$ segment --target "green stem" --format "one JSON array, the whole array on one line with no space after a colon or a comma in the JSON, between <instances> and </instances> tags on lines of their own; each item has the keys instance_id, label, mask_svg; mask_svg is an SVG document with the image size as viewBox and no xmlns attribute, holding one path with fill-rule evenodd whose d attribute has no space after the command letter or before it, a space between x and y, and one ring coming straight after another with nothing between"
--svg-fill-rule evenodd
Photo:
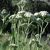
<instances>
[{"instance_id":1,"label":"green stem","mask_svg":"<svg viewBox=\"0 0 50 50\"><path fill-rule=\"evenodd\" d=\"M21 11L21 7L19 5L18 7L19 11Z\"/></svg>"},{"instance_id":2,"label":"green stem","mask_svg":"<svg viewBox=\"0 0 50 50\"><path fill-rule=\"evenodd\" d=\"M28 20L28 24L26 29L25 32L26 36L25 41L26 42L28 34L27 31L28 31L28 27L29 27L31 23L29 23L30 21L30 17ZM26 35L26 33L27 33L27 34Z\"/></svg>"},{"instance_id":3,"label":"green stem","mask_svg":"<svg viewBox=\"0 0 50 50\"><path fill-rule=\"evenodd\" d=\"M42 35L45 31L45 30L48 25L48 21L45 27L44 27L40 34Z\"/></svg>"},{"instance_id":4,"label":"green stem","mask_svg":"<svg viewBox=\"0 0 50 50\"><path fill-rule=\"evenodd\" d=\"M30 50L33 50L31 48L32 44L30 44Z\"/></svg>"},{"instance_id":5,"label":"green stem","mask_svg":"<svg viewBox=\"0 0 50 50\"><path fill-rule=\"evenodd\" d=\"M37 49L38 50L38 46Z\"/></svg>"},{"instance_id":6,"label":"green stem","mask_svg":"<svg viewBox=\"0 0 50 50\"><path fill-rule=\"evenodd\" d=\"M21 6L21 10L24 10L23 8L25 7L23 6Z\"/></svg>"},{"instance_id":7,"label":"green stem","mask_svg":"<svg viewBox=\"0 0 50 50\"><path fill-rule=\"evenodd\" d=\"M19 31L20 25L19 27L20 23L20 19L18 25L18 37L20 41L20 37L19 34L20 36Z\"/></svg>"},{"instance_id":8,"label":"green stem","mask_svg":"<svg viewBox=\"0 0 50 50\"><path fill-rule=\"evenodd\" d=\"M40 39L39 43L40 43L42 34L43 30L43 25L44 23L42 19L42 23L40 35Z\"/></svg>"},{"instance_id":9,"label":"green stem","mask_svg":"<svg viewBox=\"0 0 50 50\"><path fill-rule=\"evenodd\" d=\"M38 35L39 33L39 24L38 26Z\"/></svg>"},{"instance_id":10,"label":"green stem","mask_svg":"<svg viewBox=\"0 0 50 50\"><path fill-rule=\"evenodd\" d=\"M15 34L16 28L16 23L12 23L12 27L13 39L13 43L16 44L16 41L15 38L16 40L15 36L16 32ZM16 50L16 47L14 45L14 50Z\"/></svg>"}]
</instances>

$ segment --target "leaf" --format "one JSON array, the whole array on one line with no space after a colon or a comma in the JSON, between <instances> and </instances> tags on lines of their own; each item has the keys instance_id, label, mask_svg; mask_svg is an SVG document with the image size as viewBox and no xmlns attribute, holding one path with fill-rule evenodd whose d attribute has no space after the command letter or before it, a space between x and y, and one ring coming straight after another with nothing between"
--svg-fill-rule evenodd
<instances>
[{"instance_id":1,"label":"leaf","mask_svg":"<svg viewBox=\"0 0 50 50\"><path fill-rule=\"evenodd\" d=\"M32 21L35 22L36 22L36 17L32 16L34 17L31 17Z\"/></svg>"},{"instance_id":2,"label":"leaf","mask_svg":"<svg viewBox=\"0 0 50 50\"><path fill-rule=\"evenodd\" d=\"M50 18L46 18L45 21L45 22L49 22L50 24Z\"/></svg>"}]
</instances>

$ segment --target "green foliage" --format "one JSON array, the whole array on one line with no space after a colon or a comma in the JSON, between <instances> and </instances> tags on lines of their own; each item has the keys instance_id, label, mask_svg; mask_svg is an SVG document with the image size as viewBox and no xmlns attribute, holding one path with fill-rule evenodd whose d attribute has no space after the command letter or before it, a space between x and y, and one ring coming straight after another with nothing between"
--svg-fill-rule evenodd
<instances>
[{"instance_id":1,"label":"green foliage","mask_svg":"<svg viewBox=\"0 0 50 50\"><path fill-rule=\"evenodd\" d=\"M44 12L42 12L36 16L30 12L24 11L24 9L23 9L24 7L22 8L22 6L25 6L26 5L26 2L24 2L23 0L20 1L17 1L18 3L20 3L18 6L21 7L21 10L19 10L19 12L16 14L11 15L6 11L6 9L4 9L0 12L0 46L2 47L1 50L49 50L50 49L47 43L48 40L45 41L42 41L42 34L44 34L45 33L45 30L49 23L50 23L50 16L49 16L50 14L49 13L47 15ZM3 32L3 30L5 30L6 28L9 28L7 26L9 22L11 23L11 27L10 28L11 29L11 32L6 31L6 32ZM30 38L28 38L30 32ZM14 0L12 0L12 3L14 1L15 2L16 0L15 1ZM47 24L44 26L45 23ZM13 3L15 5L16 3ZM28 7L30 6L28 5ZM21 10L23 10L21 11ZM26 1L26 0L25 0ZM22 2L21 1L22 1ZM21 3L20 3L21 2ZM29 2L28 2L29 3ZM21 5L20 5L21 4ZM32 9L32 8L31 8ZM49 14L49 15L48 15Z\"/></svg>"}]
</instances>

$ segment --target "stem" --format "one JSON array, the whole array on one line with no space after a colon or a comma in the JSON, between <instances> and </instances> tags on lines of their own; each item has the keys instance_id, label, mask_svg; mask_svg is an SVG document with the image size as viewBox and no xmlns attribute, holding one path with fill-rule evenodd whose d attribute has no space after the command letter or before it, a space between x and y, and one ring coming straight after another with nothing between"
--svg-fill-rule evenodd
<instances>
[{"instance_id":1,"label":"stem","mask_svg":"<svg viewBox=\"0 0 50 50\"><path fill-rule=\"evenodd\" d=\"M22 7L18 6L20 12L21 9L21 8Z\"/></svg>"},{"instance_id":2,"label":"stem","mask_svg":"<svg viewBox=\"0 0 50 50\"><path fill-rule=\"evenodd\" d=\"M23 6L21 6L21 10L24 10L23 8L25 7Z\"/></svg>"},{"instance_id":3,"label":"stem","mask_svg":"<svg viewBox=\"0 0 50 50\"><path fill-rule=\"evenodd\" d=\"M38 35L39 33L39 24L38 26Z\"/></svg>"},{"instance_id":4,"label":"stem","mask_svg":"<svg viewBox=\"0 0 50 50\"><path fill-rule=\"evenodd\" d=\"M40 38L41 40L41 35L43 34L41 34L43 31L43 25L44 23L42 19L42 24L41 29Z\"/></svg>"},{"instance_id":5,"label":"stem","mask_svg":"<svg viewBox=\"0 0 50 50\"><path fill-rule=\"evenodd\" d=\"M37 49L38 50L38 46Z\"/></svg>"},{"instance_id":6,"label":"stem","mask_svg":"<svg viewBox=\"0 0 50 50\"><path fill-rule=\"evenodd\" d=\"M15 37L13 37L14 41L14 45L16 41L15 42ZM16 47L14 47L14 50L16 50Z\"/></svg>"},{"instance_id":7,"label":"stem","mask_svg":"<svg viewBox=\"0 0 50 50\"><path fill-rule=\"evenodd\" d=\"M25 32L26 36L25 41L26 43L27 37L29 33L26 32L29 30L27 30L29 26L30 26L32 22L30 23L29 24L30 21L30 17L28 20L28 24L26 29ZM26 33L27 33L27 34L26 35Z\"/></svg>"},{"instance_id":8,"label":"stem","mask_svg":"<svg viewBox=\"0 0 50 50\"><path fill-rule=\"evenodd\" d=\"M30 50L33 50L31 48L32 44L30 44Z\"/></svg>"},{"instance_id":9,"label":"stem","mask_svg":"<svg viewBox=\"0 0 50 50\"><path fill-rule=\"evenodd\" d=\"M43 30L43 25L44 23L42 19L42 24L41 28L40 37L39 43L40 43L42 34Z\"/></svg>"},{"instance_id":10,"label":"stem","mask_svg":"<svg viewBox=\"0 0 50 50\"><path fill-rule=\"evenodd\" d=\"M16 28L16 23L12 23L12 27L13 39L13 43L16 44L16 39L15 41L16 37L15 39L16 32L15 34ZM14 50L16 50L16 47L14 45Z\"/></svg>"},{"instance_id":11,"label":"stem","mask_svg":"<svg viewBox=\"0 0 50 50\"><path fill-rule=\"evenodd\" d=\"M46 27L48 26L48 21L45 27L44 26L42 33L41 31L41 36L45 31Z\"/></svg>"},{"instance_id":12,"label":"stem","mask_svg":"<svg viewBox=\"0 0 50 50\"><path fill-rule=\"evenodd\" d=\"M20 33L19 35L19 29L20 25L19 27L20 23L20 19L18 25L18 37L20 40L20 35L19 37Z\"/></svg>"},{"instance_id":13,"label":"stem","mask_svg":"<svg viewBox=\"0 0 50 50\"><path fill-rule=\"evenodd\" d=\"M47 26L48 26L48 21L45 27L44 26L43 33L44 33Z\"/></svg>"},{"instance_id":14,"label":"stem","mask_svg":"<svg viewBox=\"0 0 50 50\"><path fill-rule=\"evenodd\" d=\"M42 34L45 32L46 27L48 26L48 21L45 27L43 28L43 25L42 25L42 27L41 27L40 40L41 40L41 36L42 36ZM42 24L43 24L43 23ZM40 41L39 41L40 42Z\"/></svg>"}]
</instances>

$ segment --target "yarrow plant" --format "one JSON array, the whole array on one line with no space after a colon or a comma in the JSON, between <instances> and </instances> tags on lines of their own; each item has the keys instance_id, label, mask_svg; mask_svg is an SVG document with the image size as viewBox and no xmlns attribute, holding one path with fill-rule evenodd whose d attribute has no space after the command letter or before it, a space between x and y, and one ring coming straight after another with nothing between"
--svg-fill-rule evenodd
<instances>
[{"instance_id":1,"label":"yarrow plant","mask_svg":"<svg viewBox=\"0 0 50 50\"><path fill-rule=\"evenodd\" d=\"M49 34L47 35L48 36L48 39L46 40L46 42L43 42L42 38L43 38L42 36L43 36L44 33L45 33L45 31L49 23L50 23L50 14L47 11L40 11L40 12L36 12L34 14L30 12L36 11L36 10L33 10L34 8L35 7L35 9L36 9L36 7L37 5L35 5L36 3L34 3L34 1L32 2L32 0L31 1L30 0L11 0L12 2L10 2L10 0L8 1L8 0L6 0L6 2L5 2L5 0L3 0L3 4L2 1L1 1L2 4L1 7L4 6L2 9L0 7L1 11L0 11L0 47L1 49L0 50L48 50L48 49L46 49L47 47L46 45L47 44L47 40L50 40L49 38L50 38L50 35ZM38 6L40 6L40 4L38 4ZM6 3L3 5L4 2ZM10 8L7 8L7 7L10 7ZM6 9L3 9L3 8L6 8ZM16 3L16 1L18 2ZM8 6L6 4L8 4ZM34 6L33 8L32 6ZM35 1L36 2L36 0ZM13 2L13 1L15 1ZM12 3L10 4L10 3ZM13 8L11 9L11 8ZM28 11L28 10L30 10ZM9 11L7 12L7 11ZM11 14L13 14L11 15ZM14 3L15 2L15 3ZM34 5L35 5L35 6ZM3 9L3 10L2 10ZM26 11L25 10L26 10ZM32 10L33 10L33 11ZM17 12L18 11L18 12ZM49 43L50 44L50 43ZM46 47L45 47L46 46ZM49 47L50 48L50 47ZM50 49L49 49L50 50Z\"/></svg>"},{"instance_id":2,"label":"yarrow plant","mask_svg":"<svg viewBox=\"0 0 50 50\"><path fill-rule=\"evenodd\" d=\"M25 12L24 16L27 17L32 17L33 15L33 14L29 12Z\"/></svg>"},{"instance_id":3,"label":"yarrow plant","mask_svg":"<svg viewBox=\"0 0 50 50\"><path fill-rule=\"evenodd\" d=\"M49 13L46 11L42 11L34 13L34 16L38 16L39 15L43 16L43 17L47 15Z\"/></svg>"},{"instance_id":4,"label":"yarrow plant","mask_svg":"<svg viewBox=\"0 0 50 50\"><path fill-rule=\"evenodd\" d=\"M16 14L14 14L9 17L9 19L13 18L11 19L16 18L22 18L22 16L27 17L25 18L30 17L34 16L33 15L32 13L24 11L20 11Z\"/></svg>"},{"instance_id":5,"label":"yarrow plant","mask_svg":"<svg viewBox=\"0 0 50 50\"><path fill-rule=\"evenodd\" d=\"M49 13L46 11L40 11L39 14L44 17L45 16Z\"/></svg>"},{"instance_id":6,"label":"yarrow plant","mask_svg":"<svg viewBox=\"0 0 50 50\"><path fill-rule=\"evenodd\" d=\"M30 45L30 49L33 41L33 43L36 42L37 45L37 50L42 47L43 47L42 43L41 43L41 39L43 34L45 33L45 30L48 25L50 23L50 20L49 19L50 19L50 14L47 11L40 11L40 12L36 12L36 13L34 13L34 16L32 16L36 18L35 23L37 23L36 27L37 26L37 34L35 35L36 38L35 39L33 38L34 39L29 42ZM47 24L44 26L45 23ZM49 14L49 15L48 14ZM46 17L46 18L45 17ZM45 19L44 18L45 18ZM49 21L48 21L49 20ZM40 31L39 31L40 30Z\"/></svg>"},{"instance_id":7,"label":"yarrow plant","mask_svg":"<svg viewBox=\"0 0 50 50\"><path fill-rule=\"evenodd\" d=\"M36 19L38 21L41 23L40 26L41 27L43 27L44 23L46 22L48 24L47 18L48 20L50 17L48 17L49 15L47 14L50 14L46 11L39 11L41 12L36 13L38 12L34 13L34 16L37 16ZM46 17L45 19L43 18ZM41 28L41 29L42 29L43 28Z\"/></svg>"},{"instance_id":8,"label":"yarrow plant","mask_svg":"<svg viewBox=\"0 0 50 50\"><path fill-rule=\"evenodd\" d=\"M28 47L28 50L31 50L32 49L32 47L36 47L36 48L38 50L39 48L42 48L43 46L41 42L42 34L44 34L45 30L48 25L49 24L50 20L47 20L50 19L50 16L49 16L50 14L47 11L40 11L40 12L37 12L33 14L31 12L27 12L27 11L22 10L17 12L17 14L13 14L13 15L11 15L8 17L8 23L11 23L11 33L13 34L11 35L12 37L9 38L8 40L10 43L9 43L9 46L11 48L12 47L14 50L20 50L21 49L21 50L25 50L25 49L27 50L25 47ZM3 20L4 18L1 20L4 21L4 24L7 22L6 20L7 20L7 18L5 18L5 20ZM31 33L31 35L29 39L28 36ZM44 19L44 15L46 18ZM45 23L47 24L44 26ZM9 50L11 50L10 48ZM39 30L41 30L39 31ZM27 46L27 45L29 45ZM32 46L32 45L34 45ZM34 49L34 50L36 50ZM5 22L6 21L6 22ZM5 25L4 25L5 26ZM7 25L6 25L7 26ZM2 27L3 28L3 27Z\"/></svg>"},{"instance_id":9,"label":"yarrow plant","mask_svg":"<svg viewBox=\"0 0 50 50\"><path fill-rule=\"evenodd\" d=\"M29 35L27 33L29 32L27 31L30 25L31 25L31 22L30 22L30 17L33 17L33 14L29 12L23 11L23 10L18 12L17 14L14 14L9 17L9 22L11 22L12 26L11 25L12 33L13 35L12 36L13 36L13 40L15 40L13 44L13 45L17 43L15 43L16 41L15 39L16 39L16 36L18 37L18 41L20 39L20 32L24 33L24 36L26 36L24 41L25 41L26 44L26 41L27 41L27 36ZM12 46L12 44L10 43L11 45L10 46ZM18 44L19 42L17 42ZM21 29L21 31L20 30ZM16 48L14 47L14 48ZM17 35L16 35L17 34Z\"/></svg>"}]
</instances>

